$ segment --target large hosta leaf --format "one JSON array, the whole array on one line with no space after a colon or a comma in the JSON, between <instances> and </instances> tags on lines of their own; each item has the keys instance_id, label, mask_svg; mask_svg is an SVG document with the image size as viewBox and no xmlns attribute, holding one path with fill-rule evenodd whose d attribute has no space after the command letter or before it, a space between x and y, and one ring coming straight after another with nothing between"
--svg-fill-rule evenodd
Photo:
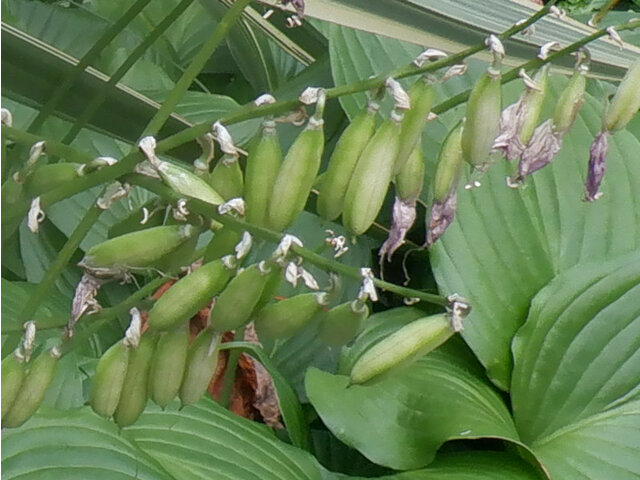
<instances>
[{"instance_id":1,"label":"large hosta leaf","mask_svg":"<svg viewBox=\"0 0 640 480\"><path fill-rule=\"evenodd\" d=\"M430 463L441 444L450 439L489 437L504 438L517 441L517 434L509 413L501 398L482 374L482 370L468 353L463 343L453 339L441 348L422 358L414 364L369 384L349 386L349 377L342 375L335 375L315 369L309 369L306 378L307 395L323 421L340 440L357 449L374 462L397 469L420 468ZM399 319L394 319L393 310L371 318L369 322L372 333L367 332L357 341L371 345L377 341L382 332L405 323L421 314L415 310L396 309Z\"/></svg>"},{"instance_id":2,"label":"large hosta leaf","mask_svg":"<svg viewBox=\"0 0 640 480\"><path fill-rule=\"evenodd\" d=\"M500 33L518 21L531 15L540 7L534 3L517 0L486 0L482 2L471 0L380 0L373 2L366 0L306 0L306 14L319 19L409 42L423 47L428 46L456 52L481 41L489 32ZM534 57L539 46L550 41L558 41L563 45L570 44L593 32L592 28L571 19L559 19L547 16L536 24L535 33L530 36L517 36L505 42L507 52L506 63L514 65ZM615 78L623 75L625 69L640 52L637 46L626 44L622 51L610 41L601 39L588 45L594 59L592 69L595 73ZM567 57L561 61L566 66L571 66L571 60ZM266 3L274 3L276 0L261 0Z\"/></svg>"},{"instance_id":3,"label":"large hosta leaf","mask_svg":"<svg viewBox=\"0 0 640 480\"><path fill-rule=\"evenodd\" d=\"M587 99L572 129L564 138L562 149L551 165L533 174L522 189L512 190L505 185L505 177L511 174L511 167L501 161L492 167L482 181L482 187L469 191L459 188L457 219L430 252L434 273L443 293L457 292L468 298L474 306L462 335L498 385L508 390L511 367L510 343L512 336L526 318L530 300L536 292L556 274L581 262L606 259L640 248L640 164L636 161L640 140L625 130L612 136L607 163L608 170L602 186L605 196L594 203L582 202L589 144L600 127L602 104L588 94ZM555 95L564 82L553 81Z\"/></svg>"},{"instance_id":4,"label":"large hosta leaf","mask_svg":"<svg viewBox=\"0 0 640 480\"><path fill-rule=\"evenodd\" d=\"M535 452L554 478L589 479L603 478L634 479L640 476L640 319L640 252L635 252L604 263L582 264L558 276L534 298L528 319L515 338L513 347L515 362L511 392L516 424L521 437Z\"/></svg>"},{"instance_id":5,"label":"large hosta leaf","mask_svg":"<svg viewBox=\"0 0 640 480\"><path fill-rule=\"evenodd\" d=\"M2 327L2 333L17 332L23 332L23 327L18 321L18 316L24 307L30 296L36 288L36 284L25 282L12 282L3 278L2 277L1 281ZM62 326L67 323L70 312L70 302L66 297L56 291L52 291L38 309L33 318L36 322L38 329L43 329ZM10 352L3 352L3 356L8 353Z\"/></svg>"},{"instance_id":6,"label":"large hosta leaf","mask_svg":"<svg viewBox=\"0 0 640 480\"><path fill-rule=\"evenodd\" d=\"M534 480L540 478L532 467L516 457L502 452L472 451L467 451L439 455L429 468L416 471L412 471L380 478L386 480Z\"/></svg>"},{"instance_id":7,"label":"large hosta leaf","mask_svg":"<svg viewBox=\"0 0 640 480\"><path fill-rule=\"evenodd\" d=\"M2 440L2 479L41 480L55 478L69 480L123 480L128 479L151 480L172 480L170 476L133 445L119 434L118 427L113 423L96 415L87 408L65 412L45 410L18 429L8 429L3 431Z\"/></svg>"},{"instance_id":8,"label":"large hosta leaf","mask_svg":"<svg viewBox=\"0 0 640 480\"><path fill-rule=\"evenodd\" d=\"M159 463L177 480L216 478L244 480L250 479L273 480L320 480L322 469L310 454L279 441L266 427L236 416L207 398L196 404L180 410L169 407L164 413L158 407L149 407L136 424L124 430L125 436L134 441L136 445Z\"/></svg>"}]
</instances>

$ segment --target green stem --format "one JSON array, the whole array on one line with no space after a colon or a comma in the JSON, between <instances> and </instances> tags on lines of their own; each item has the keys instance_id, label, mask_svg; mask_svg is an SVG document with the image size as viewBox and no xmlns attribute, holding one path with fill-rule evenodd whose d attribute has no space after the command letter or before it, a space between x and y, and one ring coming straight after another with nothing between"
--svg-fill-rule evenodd
<instances>
[{"instance_id":1,"label":"green stem","mask_svg":"<svg viewBox=\"0 0 640 480\"><path fill-rule=\"evenodd\" d=\"M229 352L223 384L223 386L220 397L220 404L224 407L228 409L230 405L231 397L236 376L236 372L239 358L241 354L240 350L234 349ZM234 342L242 342L244 339L244 327L237 329L234 338Z\"/></svg>"},{"instance_id":2,"label":"green stem","mask_svg":"<svg viewBox=\"0 0 640 480\"><path fill-rule=\"evenodd\" d=\"M131 171L138 161L143 158L141 153L134 151L126 156L114 166L105 168L95 173L82 177L50 191L41 196L41 206L45 207L87 189L115 179ZM250 103L217 119L223 124L228 125L259 117L280 114L299 107L298 99L260 106ZM195 139L210 130L213 119L186 129L159 142L156 149L158 153L165 152ZM532 68L547 63L563 54L571 52L591 41L607 34L604 28L552 54L544 61L537 58L507 72L503 77L504 82L516 79L518 70L523 67ZM349 85L326 90L328 98L371 89L372 80L365 80ZM2 218L2 225L10 225L25 214L29 207L29 203L25 201L15 205L14 209ZM413 74L418 74L459 62L461 53L415 69ZM465 101L471 91L466 91L434 107L434 113L440 113ZM618 31L629 30L640 27L640 21L636 20L613 27ZM529 21L520 25L518 30L510 29L511 34L517 33L528 24L533 23ZM485 47L468 48L474 53ZM508 36L506 31L501 37ZM387 78L390 74L379 77ZM539 15L544 9L535 14Z\"/></svg>"},{"instance_id":3,"label":"green stem","mask_svg":"<svg viewBox=\"0 0 640 480\"><path fill-rule=\"evenodd\" d=\"M28 129L29 132L38 132L42 126L47 117L52 113L59 103L69 91L79 77L98 57L106 47L110 45L114 38L125 29L128 24L143 10L150 0L137 0L114 24L110 26L88 51L78 62L71 73L64 79L54 92L49 100L43 107Z\"/></svg>"},{"instance_id":4,"label":"green stem","mask_svg":"<svg viewBox=\"0 0 640 480\"><path fill-rule=\"evenodd\" d=\"M40 305L49 294L50 290L61 273L66 266L84 238L104 210L100 209L94 200L91 205L53 261L49 266L43 278L35 290L30 296L26 304L18 316L18 322L21 324L30 319L35 313Z\"/></svg>"},{"instance_id":5,"label":"green stem","mask_svg":"<svg viewBox=\"0 0 640 480\"><path fill-rule=\"evenodd\" d=\"M168 151L203 135L210 129L211 122L217 120L226 125L236 123L258 117L270 115L276 115L299 108L300 103L297 99L293 99L260 106L250 103L218 119L197 124L165 139L157 144L157 152ZM389 76L398 79L434 71L460 62L466 58L485 49L484 41L457 53L419 67L412 64L398 68L386 73L352 83L331 88L325 90L327 100L359 92L376 89L382 86ZM549 13L549 9L557 0L553 0L535 13L524 22L512 26L497 36L501 39L506 39L522 31Z\"/></svg>"},{"instance_id":6,"label":"green stem","mask_svg":"<svg viewBox=\"0 0 640 480\"><path fill-rule=\"evenodd\" d=\"M284 235L275 231L251 224L227 215L220 215L214 205L192 198L188 202L188 210L219 222L239 232L247 231L255 236L278 244ZM325 270L358 280L362 279L360 269L339 262L335 260L326 258L306 248L293 245L291 251L305 260ZM445 297L396 285L379 279L373 279L376 287L406 298L416 298L429 303L445 306L450 303ZM125 179L128 183L138 185L172 202L184 197L167 187L158 180L138 174L128 174Z\"/></svg>"},{"instance_id":7,"label":"green stem","mask_svg":"<svg viewBox=\"0 0 640 480\"><path fill-rule=\"evenodd\" d=\"M84 315L79 319L78 324L84 320L90 320L90 325L79 331L76 328L76 332L72 338L63 344L63 353L65 354L73 350L76 346L85 344L90 337L101 329L109 322L118 316L128 314L129 310L150 295L167 281L167 277L158 277L146 284L140 289L120 303L112 307L104 309L94 314Z\"/></svg>"},{"instance_id":8,"label":"green stem","mask_svg":"<svg viewBox=\"0 0 640 480\"><path fill-rule=\"evenodd\" d=\"M196 78L221 42L224 40L227 34L236 21L241 15L245 7L249 5L252 0L236 0L232 7L226 12L211 35L202 46L195 56L193 60L169 94L165 101L144 130L143 136L152 135L156 135L174 110L180 100Z\"/></svg>"},{"instance_id":9,"label":"green stem","mask_svg":"<svg viewBox=\"0 0 640 480\"><path fill-rule=\"evenodd\" d=\"M590 19L589 25L594 26L601 22L610 10L618 4L620 0L610 0Z\"/></svg>"},{"instance_id":10,"label":"green stem","mask_svg":"<svg viewBox=\"0 0 640 480\"><path fill-rule=\"evenodd\" d=\"M505 72L501 77L501 83L507 83L518 78L518 72L522 69L529 70L538 68L552 61L575 51L593 41L608 34L606 29L601 29L557 51L553 52L544 60L537 57ZM442 113L468 100L471 90L469 89L458 94L435 106L432 110L433 113L438 114ZM617 31L631 30L640 27L640 20L633 20L613 27Z\"/></svg>"},{"instance_id":11,"label":"green stem","mask_svg":"<svg viewBox=\"0 0 640 480\"><path fill-rule=\"evenodd\" d=\"M63 144L70 144L85 125L91 120L106 98L113 90L115 86L146 51L173 23L195 0L182 0L153 30L150 34L146 36L140 44L136 47L99 92L91 101L62 140Z\"/></svg>"},{"instance_id":12,"label":"green stem","mask_svg":"<svg viewBox=\"0 0 640 480\"><path fill-rule=\"evenodd\" d=\"M87 163L93 160L92 156L86 153L58 142L49 139L42 136L22 131L14 127L10 127L6 125L2 125L2 136L12 140L17 143L25 145L32 145L39 141L45 140L46 144L45 148L47 153L63 158L66 162Z\"/></svg>"}]
</instances>

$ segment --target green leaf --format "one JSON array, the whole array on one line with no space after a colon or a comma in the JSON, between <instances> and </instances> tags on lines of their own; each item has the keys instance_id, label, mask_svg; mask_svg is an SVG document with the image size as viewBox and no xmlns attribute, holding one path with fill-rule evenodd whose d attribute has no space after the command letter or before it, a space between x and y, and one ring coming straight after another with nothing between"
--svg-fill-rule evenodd
<instances>
[{"instance_id":1,"label":"green leaf","mask_svg":"<svg viewBox=\"0 0 640 480\"><path fill-rule=\"evenodd\" d=\"M453 53L458 52L483 40L489 32L499 33L510 27L516 22L533 14L540 7L532 2L523 2L516 0L487 0L480 3L474 0L379 0L372 2L365 0L317 0L307 3L305 12L307 16L415 44L422 48L426 45ZM519 35L505 42L506 53L505 64L513 66L535 57L539 46L550 41L557 41L564 45L572 43L593 32L592 28L569 18L559 19L548 16L536 23L534 35L528 36ZM640 52L637 46L626 44L622 51L613 43L600 39L588 45L594 61L591 66L592 73L611 78L621 78L627 68ZM560 63L565 69L573 64L571 58L565 58ZM489 61L488 52L480 52L478 57ZM273 0L262 0L273 4Z\"/></svg>"},{"instance_id":2,"label":"green leaf","mask_svg":"<svg viewBox=\"0 0 640 480\"><path fill-rule=\"evenodd\" d=\"M18 429L3 429L2 442L2 463L3 479L40 480L47 478L63 478L67 480L123 480L127 479L148 480L172 480L173 478L147 458L145 454L120 435L116 425L85 408L62 412L43 408L37 415Z\"/></svg>"},{"instance_id":3,"label":"green leaf","mask_svg":"<svg viewBox=\"0 0 640 480\"><path fill-rule=\"evenodd\" d=\"M9 25L2 23L3 56L2 61L4 83L3 88L3 95L37 109L41 108L49 99L57 87L61 78L68 76L78 60ZM91 120L89 127L121 140L136 142L142 129L155 113L159 107L157 103L119 83L109 94L101 109ZM106 84L108 77L92 68L87 68L80 77L74 89L74 95L65 97L54 113L62 118L72 120L80 116L85 107ZM174 114L170 117L158 136L163 138L175 133L190 125L187 121ZM196 145L188 144L175 151L187 158L194 158L198 156Z\"/></svg>"},{"instance_id":4,"label":"green leaf","mask_svg":"<svg viewBox=\"0 0 640 480\"><path fill-rule=\"evenodd\" d=\"M157 407L149 407L137 422L124 430L125 437L130 439L142 450L153 458L177 480L213 478L223 478L231 480L246 480L250 478L265 480L320 480L321 468L310 454L282 442L265 426L240 418L209 399L204 399L195 404L176 411L174 403L163 412Z\"/></svg>"},{"instance_id":5,"label":"green leaf","mask_svg":"<svg viewBox=\"0 0 640 480\"><path fill-rule=\"evenodd\" d=\"M623 479L639 478L640 472L640 306L640 251L602 263L587 263L579 265L555 278L533 299L529 317L514 339L513 349L515 361L512 388L514 414L519 433L550 472L552 478L584 479L613 477Z\"/></svg>"},{"instance_id":6,"label":"green leaf","mask_svg":"<svg viewBox=\"0 0 640 480\"><path fill-rule=\"evenodd\" d=\"M406 472L390 476L379 477L383 480L533 480L541 478L532 467L519 458L502 452L480 451L464 451L439 454L435 461L426 469Z\"/></svg>"},{"instance_id":7,"label":"green leaf","mask_svg":"<svg viewBox=\"0 0 640 480\"><path fill-rule=\"evenodd\" d=\"M46 220L40 225L38 234L30 232L24 220L20 226L20 247L28 282L37 283L41 281L45 273L66 240L66 238L50 221ZM65 296L71 299L81 276L79 269L67 266L55 282L56 289Z\"/></svg>"},{"instance_id":8,"label":"green leaf","mask_svg":"<svg viewBox=\"0 0 640 480\"><path fill-rule=\"evenodd\" d=\"M106 210L101 213L99 217L80 244L80 248L85 251L95 245L104 241L108 238L108 232L111 227L134 211L140 209L152 196L148 191L138 187L133 187L129 195L113 204ZM70 236L89 208L94 202L103 189L102 187L95 187L49 206L47 210L48 217L65 235Z\"/></svg>"},{"instance_id":9,"label":"green leaf","mask_svg":"<svg viewBox=\"0 0 640 480\"><path fill-rule=\"evenodd\" d=\"M79 370L78 365L80 358L76 352L72 351L60 359L56 370L56 374L46 393L43 404L55 408L62 410L66 410L83 406L86 400L84 393L84 383L85 375Z\"/></svg>"},{"instance_id":10,"label":"green leaf","mask_svg":"<svg viewBox=\"0 0 640 480\"><path fill-rule=\"evenodd\" d=\"M176 108L176 113L193 123L197 123L214 119L241 107L238 103L230 97L222 95L210 94L202 92L187 91ZM243 145L249 141L256 133L261 123L261 119L254 119L242 122L230 126L229 130L234 140L237 145Z\"/></svg>"},{"instance_id":11,"label":"green leaf","mask_svg":"<svg viewBox=\"0 0 640 480\"><path fill-rule=\"evenodd\" d=\"M583 202L589 144L600 128L603 105L587 94L585 103L571 131L564 137L562 149L550 165L532 175L521 188L513 190L505 186L505 177L512 175L513 168L500 159L483 178L481 187L467 191L460 186L458 193L458 210L456 219L431 251L432 267L442 293L447 295L455 292L470 300L473 308L466 322L463 337L486 368L493 382L508 391L511 368L510 340L526 318L531 298L556 274L584 261L604 260L640 248L640 164L635 160L640 146L640 141L627 131L621 131L612 136L607 162L607 172L602 186L605 196L595 203ZM564 79L552 78L553 100L565 83ZM508 97L515 98L514 85L507 89Z\"/></svg>"},{"instance_id":12,"label":"green leaf","mask_svg":"<svg viewBox=\"0 0 640 480\"><path fill-rule=\"evenodd\" d=\"M23 326L17 322L18 316L31 295L36 288L36 284L25 282L12 282L2 278L1 283L2 325L2 333L17 332L23 332ZM49 328L62 326L67 323L70 313L70 300L56 291L51 291L47 297L38 309L34 316L38 330Z\"/></svg>"},{"instance_id":13,"label":"green leaf","mask_svg":"<svg viewBox=\"0 0 640 480\"><path fill-rule=\"evenodd\" d=\"M461 341L454 339L440 348L422 358L415 363L367 384L349 386L349 376L335 375L312 368L307 371L306 382L307 395L325 424L340 440L357 449L373 462L396 469L407 469L424 467L432 461L439 447L448 440L490 437L506 439L518 442L518 436L508 410L500 396L483 376L482 371ZM368 336L372 345L376 340L376 334Z\"/></svg>"}]
</instances>

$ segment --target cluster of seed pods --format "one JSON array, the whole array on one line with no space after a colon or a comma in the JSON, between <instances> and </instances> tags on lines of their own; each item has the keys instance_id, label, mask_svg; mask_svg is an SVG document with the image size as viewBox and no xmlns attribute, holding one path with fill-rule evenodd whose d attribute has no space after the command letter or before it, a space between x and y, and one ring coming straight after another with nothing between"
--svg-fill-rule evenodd
<instances>
[{"instance_id":1,"label":"cluster of seed pods","mask_svg":"<svg viewBox=\"0 0 640 480\"><path fill-rule=\"evenodd\" d=\"M395 194L390 232L378 255L390 260L416 219L416 205L427 179L431 184L425 246L432 247L455 219L459 183L466 163L476 172L485 172L500 152L509 161L518 161L516 172L506 182L515 188L530 175L550 163L562 146L562 137L569 131L584 100L589 59L587 51L578 56L574 73L559 96L552 116L538 125L549 84L548 64L530 74L520 72L526 87L519 100L502 111L501 66L504 51L498 38L493 35L486 41L494 60L470 92L465 116L442 141L434 173L426 172L421 139L436 97L435 82L444 81L452 74L422 76L406 91L391 77L384 84L395 103L388 117L379 121L379 102L386 89L375 90L366 106L344 130L328 160L327 170L319 177L325 145L323 115L326 97L323 88L310 88L301 95L302 103L315 104L315 110L286 153L281 150L275 118L266 117L242 167L238 150L228 130L218 122L199 141L203 151L191 169L158 158L154 137L143 137L138 146L146 158L135 171L157 178L176 193L215 205L220 213L238 216L254 226L280 232L288 230L303 210L313 189L317 187L317 213L327 221L340 221L353 236L364 234L377 219L391 185ZM102 283L148 270L170 271L191 263L199 236L206 230L214 231L198 268L192 267L155 302L144 321L136 309L131 310L132 322L123 339L110 347L99 360L88 401L95 412L124 426L135 423L150 399L163 408L178 397L184 406L198 401L207 390L216 369L222 332L240 329L252 321L260 339L288 338L316 320L318 336L329 345L341 346L355 339L369 315L368 301L376 298L368 273L357 297L333 306L329 287L324 293L290 248L300 241L287 234L271 257L244 267L243 263L251 242L248 233L217 223L194 222L185 201L179 201L169 217L159 204L146 211L142 223L127 218L111 229L112 238L89 249L79 264L85 273L77 289L66 335L71 336L76 320L96 306L95 296ZM425 354L462 329L461 321L469 305L453 298L448 313L418 319L376 344L353 365L351 384L365 382ZM43 351L31 362L33 328L28 326L23 344L2 362L2 425L9 427L19 426L35 412L53 378L61 353L58 347ZM602 128L590 149L585 200L596 201L604 172L608 137L625 126L640 107L640 59L632 65L604 113ZM101 157L88 164L61 163L36 166L44 146L34 145L27 165L3 187L3 201L11 203L22 197L37 198L57 184L111 164L115 160ZM300 277L311 291L275 300L283 278L295 283ZM208 325L191 340L188 321L202 309L209 309ZM415 62L444 55L430 49ZM212 169L216 140L223 154ZM268 94L255 101L260 104L276 101ZM116 199L128 190L120 186L113 195ZM468 187L478 186L473 173ZM543 59L549 44L539 53Z\"/></svg>"}]
</instances>

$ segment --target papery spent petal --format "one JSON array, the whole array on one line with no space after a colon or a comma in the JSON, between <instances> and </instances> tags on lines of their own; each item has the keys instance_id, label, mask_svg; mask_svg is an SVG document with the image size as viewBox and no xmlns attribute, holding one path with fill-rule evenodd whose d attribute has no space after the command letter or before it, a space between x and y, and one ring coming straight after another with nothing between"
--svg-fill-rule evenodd
<instances>
[{"instance_id":1,"label":"papery spent petal","mask_svg":"<svg viewBox=\"0 0 640 480\"><path fill-rule=\"evenodd\" d=\"M602 192L599 192L599 187L606 171L606 157L608 149L608 139L609 133L606 131L601 131L594 140L590 148L590 154L587 177L585 184L586 191L585 200L590 202L596 200L602 196Z\"/></svg>"}]
</instances>

